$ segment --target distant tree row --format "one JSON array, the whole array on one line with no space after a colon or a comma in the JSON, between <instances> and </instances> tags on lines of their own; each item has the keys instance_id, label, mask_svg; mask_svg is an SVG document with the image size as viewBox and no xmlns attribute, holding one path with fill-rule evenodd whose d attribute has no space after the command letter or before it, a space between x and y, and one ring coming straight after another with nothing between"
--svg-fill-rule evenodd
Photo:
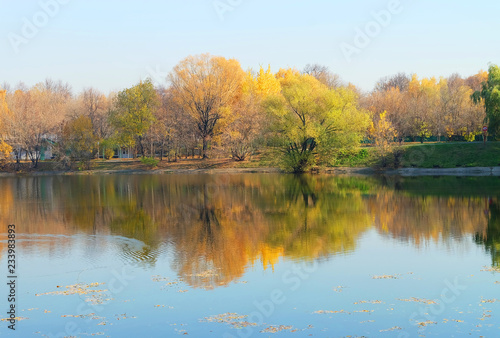
<instances>
[{"instance_id":1,"label":"distant tree row","mask_svg":"<svg viewBox=\"0 0 500 338\"><path fill-rule=\"evenodd\" d=\"M409 138L424 139L433 135L442 140L459 136L471 141L481 132L484 122L490 125L490 133L500 135L500 72L497 66L491 66L488 73L482 72L468 78L453 75L446 79L420 79L415 75L400 74L380 80L371 94L363 94L352 85L346 85L325 66L309 65L301 72L294 69L281 69L276 73L262 67L256 72L243 70L237 60L203 54L188 57L175 66L168 77L169 87L156 87L147 79L130 88L106 95L93 88L86 89L78 95L73 95L68 84L47 80L30 88L20 85L13 89L7 84L0 92L0 155L5 159L11 157L18 163L26 157L36 168L44 150L50 148L59 162L66 166L76 163L89 167L91 159L98 157L111 158L116 152L129 151L135 156L174 160L182 156L228 156L238 161L244 160L257 151L274 149L287 170L300 172L313 165L331 163L337 158L353 152L363 139L375 139L382 134L390 140Z\"/></svg>"},{"instance_id":2,"label":"distant tree row","mask_svg":"<svg viewBox=\"0 0 500 338\"><path fill-rule=\"evenodd\" d=\"M373 113L374 123L380 118L380 114L386 112L385 118L392 124L396 136L402 139L407 138L413 139L418 138L422 141L431 136L435 136L438 141L460 137L470 141L474 140L476 135L481 134L483 125L486 117L484 106L479 100L473 100L473 93L481 91L483 83L488 80L488 72L479 72L478 74L465 79L456 74L446 78L426 78L420 79L415 75L398 74L394 76L380 80L377 84L374 91L362 99L362 105Z\"/></svg>"}]
</instances>

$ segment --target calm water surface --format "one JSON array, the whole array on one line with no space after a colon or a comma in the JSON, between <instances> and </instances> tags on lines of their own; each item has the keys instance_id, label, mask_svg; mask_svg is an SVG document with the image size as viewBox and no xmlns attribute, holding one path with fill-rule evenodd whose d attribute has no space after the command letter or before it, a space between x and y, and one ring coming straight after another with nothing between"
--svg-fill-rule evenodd
<instances>
[{"instance_id":1,"label":"calm water surface","mask_svg":"<svg viewBox=\"0 0 500 338\"><path fill-rule=\"evenodd\" d=\"M265 337L273 336L314 337L500 337L500 178L432 178L296 176L269 174L238 174L234 175L124 175L0 178L0 268L0 318L7 318L7 224L15 224L17 240L17 321L15 333L7 328L8 322L0 321L0 335L22 337L86 337L96 335L112 337Z\"/></svg>"}]
</instances>

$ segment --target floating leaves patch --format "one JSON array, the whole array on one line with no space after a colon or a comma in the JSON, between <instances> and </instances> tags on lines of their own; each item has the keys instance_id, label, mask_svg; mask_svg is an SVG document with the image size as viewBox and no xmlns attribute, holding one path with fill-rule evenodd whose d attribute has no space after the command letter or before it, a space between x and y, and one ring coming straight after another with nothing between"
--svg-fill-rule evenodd
<instances>
[{"instance_id":1,"label":"floating leaves patch","mask_svg":"<svg viewBox=\"0 0 500 338\"><path fill-rule=\"evenodd\" d=\"M293 328L293 326L281 325L271 325L260 331L262 333L275 333L279 332L284 331L296 332L300 330Z\"/></svg>"},{"instance_id":2,"label":"floating leaves patch","mask_svg":"<svg viewBox=\"0 0 500 338\"><path fill-rule=\"evenodd\" d=\"M430 300L422 298L418 298L412 297L408 299L402 299L398 298L398 300L406 302L416 302L426 304L436 304L438 303L433 300Z\"/></svg>"},{"instance_id":3,"label":"floating leaves patch","mask_svg":"<svg viewBox=\"0 0 500 338\"><path fill-rule=\"evenodd\" d=\"M330 314L345 313L350 314L350 313L345 311L345 310L341 309L343 310L329 311L331 310L319 310L312 313L319 314Z\"/></svg>"},{"instance_id":4,"label":"floating leaves patch","mask_svg":"<svg viewBox=\"0 0 500 338\"><path fill-rule=\"evenodd\" d=\"M354 304L368 304L366 303L373 304L382 304L383 302L379 300L370 300L372 301L360 300L362 301L354 302Z\"/></svg>"},{"instance_id":5,"label":"floating leaves patch","mask_svg":"<svg viewBox=\"0 0 500 338\"><path fill-rule=\"evenodd\" d=\"M372 276L372 279L399 279L401 275L400 274L396 274L394 275L376 275Z\"/></svg>"},{"instance_id":6,"label":"floating leaves patch","mask_svg":"<svg viewBox=\"0 0 500 338\"><path fill-rule=\"evenodd\" d=\"M485 266L479 271L495 272L500 272L500 267L489 267Z\"/></svg>"},{"instance_id":7,"label":"floating leaves patch","mask_svg":"<svg viewBox=\"0 0 500 338\"><path fill-rule=\"evenodd\" d=\"M26 317L15 317L14 320L18 321L30 319ZM4 318L0 319L0 321L9 321L12 319L10 318Z\"/></svg>"},{"instance_id":8,"label":"floating leaves patch","mask_svg":"<svg viewBox=\"0 0 500 338\"><path fill-rule=\"evenodd\" d=\"M418 322L417 324L418 326L423 327L427 326L431 324L437 324L437 322L432 321L428 320L423 322Z\"/></svg>"},{"instance_id":9,"label":"floating leaves patch","mask_svg":"<svg viewBox=\"0 0 500 338\"><path fill-rule=\"evenodd\" d=\"M496 299L481 299L481 303L494 303L500 301L500 300Z\"/></svg>"},{"instance_id":10,"label":"floating leaves patch","mask_svg":"<svg viewBox=\"0 0 500 338\"><path fill-rule=\"evenodd\" d=\"M249 326L256 326L259 324L255 323L249 322L245 320L249 315L240 315L236 313L223 313L225 314L214 315L216 316L205 317L203 321L208 322L223 323L231 325L234 328L238 329Z\"/></svg>"},{"instance_id":11,"label":"floating leaves patch","mask_svg":"<svg viewBox=\"0 0 500 338\"><path fill-rule=\"evenodd\" d=\"M63 290L43 293L35 294L35 296L50 295L75 295L73 294L86 295L92 293L99 293L109 291L106 289L101 290L99 289L95 290L91 288L97 287L105 283L97 283L83 284L80 283L76 284L63 287L58 285L57 288L64 288Z\"/></svg>"},{"instance_id":12,"label":"floating leaves patch","mask_svg":"<svg viewBox=\"0 0 500 338\"><path fill-rule=\"evenodd\" d=\"M402 330L402 328L398 326L393 326L395 327L392 327L388 329L385 329L379 331L381 332L386 332L398 330Z\"/></svg>"}]
</instances>

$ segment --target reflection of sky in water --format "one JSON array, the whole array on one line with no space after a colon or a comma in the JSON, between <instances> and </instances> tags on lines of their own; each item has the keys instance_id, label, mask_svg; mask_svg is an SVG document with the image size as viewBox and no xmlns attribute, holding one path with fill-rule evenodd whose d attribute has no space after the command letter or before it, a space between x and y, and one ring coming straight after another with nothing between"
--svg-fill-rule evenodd
<instances>
[{"instance_id":1,"label":"reflection of sky in water","mask_svg":"<svg viewBox=\"0 0 500 338\"><path fill-rule=\"evenodd\" d=\"M19 322L15 334L6 328L6 322L1 322L0 335L5 336L81 336L101 332L110 337L152 336L159 337L182 335L186 332L192 337L230 337L269 336L261 331L272 325L284 325L279 336L317 336L321 337L364 336L410 337L427 336L497 336L500 330L497 319L499 308L500 273L480 270L492 267L491 248L495 248L496 196L491 200L471 193L457 196L426 196L411 189L396 193L388 186L369 179L330 182L333 178L308 181L305 187L292 181L267 180L257 175L238 177L224 181L218 195L200 196L197 177L185 178L175 191L171 191L172 177L152 183L146 177L133 180L131 190L123 189L120 179L111 178L111 187L100 192L109 195L115 194L109 205L97 203L95 191L87 193L91 203L79 201L75 192L59 191L80 185L68 178L68 188L41 180L31 188L33 192L45 186L39 205L32 192L18 197L31 201L22 215L14 206L23 206L14 199L10 209L3 203L2 221L10 216L27 223L31 233L23 233L18 222L18 316L30 318ZM92 305L92 293L67 295L41 294L60 291L76 284L105 283L93 289L108 290L97 294L103 304ZM229 317L207 318L228 313L250 316L232 322L249 322L238 329L223 321ZM193 210L179 212L177 199L181 198ZM2 240L1 267L6 267L5 240ZM6 285L1 283L0 294L7 294ZM94 313L89 318L67 317ZM284 183L294 191L279 190ZM155 187L141 192L139 186ZM108 178L100 178L99 184L106 184ZM211 222L209 227L199 219ZM145 226L155 229L150 234ZM135 207L142 204L140 213Z\"/></svg>"},{"instance_id":2,"label":"reflection of sky in water","mask_svg":"<svg viewBox=\"0 0 500 338\"><path fill-rule=\"evenodd\" d=\"M425 335L440 336L451 330L467 334L480 325L482 334L498 332L498 325L487 326L494 323L494 314L498 312L498 303L481 303L481 297L492 300L498 293L500 275L480 270L490 264L490 258L479 247L463 244L458 251L430 242L419 248L390 239L371 229L359 239L358 248L353 252L321 259L315 263L300 262L284 258L271 269L264 270L259 264L247 267L245 275L227 286L209 290L192 288L184 283L171 268L172 253L167 247L157 256L155 265L141 264L132 256L121 255L122 248L133 243L140 250L137 242L119 237L105 236L106 242L95 236L77 235L69 238L70 256L31 249L23 250L19 253L18 286L20 316L30 318L18 323L17 336L28 336L37 331L47 334L64 331L64 325L73 322L85 333L103 332L111 336L134 336L147 331L150 336L172 335L185 329L192 336L221 336L227 332L237 337L239 333L252 332L257 336L264 327L248 327L241 331L221 323L199 322L206 317L230 312L252 316L247 320L255 322L263 321L270 325L292 325L296 329L306 329L299 335L312 333L319 336L376 335L382 330L398 326L404 329L393 332L407 332L412 336L417 336L418 327L409 322L414 312L429 312L429 316L419 314L416 319L437 321L425 327ZM106 283L99 288L111 290L103 294L113 300L94 307L86 301L87 295L34 295L59 290L56 286L64 286L79 283L87 284L96 282ZM456 299L443 307L399 300L415 298L440 301L442 290L458 282ZM106 243L99 255L89 253L87 245L91 242ZM94 313L97 319L62 317L60 316ZM279 290L279 304L270 303L273 293ZM391 275L397 278L377 279L373 276ZM320 311L345 311L337 313L314 313ZM162 280L154 281L152 276L162 276ZM481 319L484 315L493 314L492 318ZM2 327L2 335L10 333ZM361 301L381 301L374 304ZM454 296L453 291L446 296Z\"/></svg>"}]
</instances>

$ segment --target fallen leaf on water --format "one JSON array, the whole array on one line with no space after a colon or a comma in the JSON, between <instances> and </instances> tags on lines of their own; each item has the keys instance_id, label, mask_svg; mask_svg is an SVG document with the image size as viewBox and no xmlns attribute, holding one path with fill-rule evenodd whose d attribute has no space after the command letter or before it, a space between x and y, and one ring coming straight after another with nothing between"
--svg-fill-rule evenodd
<instances>
[{"instance_id":1,"label":"fallen leaf on water","mask_svg":"<svg viewBox=\"0 0 500 338\"><path fill-rule=\"evenodd\" d=\"M380 330L380 332L385 332L398 330L402 330L402 328L398 326L393 326L395 327L392 327L388 329Z\"/></svg>"},{"instance_id":2,"label":"fallen leaf on water","mask_svg":"<svg viewBox=\"0 0 500 338\"><path fill-rule=\"evenodd\" d=\"M383 302L379 300L373 300L369 301L363 300L362 301L354 302L354 304L364 304L368 303L373 304L382 304Z\"/></svg>"},{"instance_id":3,"label":"fallen leaf on water","mask_svg":"<svg viewBox=\"0 0 500 338\"><path fill-rule=\"evenodd\" d=\"M372 279L399 279L400 275L401 274L397 274L395 275L376 275L372 276Z\"/></svg>"},{"instance_id":4,"label":"fallen leaf on water","mask_svg":"<svg viewBox=\"0 0 500 338\"><path fill-rule=\"evenodd\" d=\"M312 313L319 314L330 314L345 313L350 314L350 313L345 311L345 310L341 309L343 310L329 311L331 310L319 310Z\"/></svg>"},{"instance_id":5,"label":"fallen leaf on water","mask_svg":"<svg viewBox=\"0 0 500 338\"><path fill-rule=\"evenodd\" d=\"M61 317L65 317L82 318L89 318L93 320L101 320L106 318L97 316L96 315L95 313L90 313L90 314L72 315L61 315Z\"/></svg>"},{"instance_id":6,"label":"fallen leaf on water","mask_svg":"<svg viewBox=\"0 0 500 338\"><path fill-rule=\"evenodd\" d=\"M289 326L284 325L274 326L276 325L272 325L268 327L267 327L259 332L264 333L275 333L287 330L288 331L292 332L296 332L297 330L298 329L294 329L293 326L287 325Z\"/></svg>"},{"instance_id":7,"label":"fallen leaf on water","mask_svg":"<svg viewBox=\"0 0 500 338\"><path fill-rule=\"evenodd\" d=\"M424 327L431 324L437 324L437 322L431 321L430 320L423 322L418 322L418 324L417 322L418 326Z\"/></svg>"},{"instance_id":8,"label":"fallen leaf on water","mask_svg":"<svg viewBox=\"0 0 500 338\"><path fill-rule=\"evenodd\" d=\"M420 298L412 297L408 299L402 299L398 298L397 300L408 302L417 302L427 304L437 304L434 300L430 300L422 298Z\"/></svg>"},{"instance_id":9,"label":"fallen leaf on water","mask_svg":"<svg viewBox=\"0 0 500 338\"><path fill-rule=\"evenodd\" d=\"M65 286L66 290L60 291L47 292L45 293L35 294L35 296L50 295L69 295L78 294L83 295L93 293L99 293L109 291L107 290L98 290L90 289L105 284L103 283L97 283L83 284L79 283L77 284ZM62 286L58 286L59 289Z\"/></svg>"},{"instance_id":10,"label":"fallen leaf on water","mask_svg":"<svg viewBox=\"0 0 500 338\"><path fill-rule=\"evenodd\" d=\"M481 303L494 303L499 301L500 300L494 299L481 299Z\"/></svg>"},{"instance_id":11,"label":"fallen leaf on water","mask_svg":"<svg viewBox=\"0 0 500 338\"><path fill-rule=\"evenodd\" d=\"M236 313L223 313L225 314L213 315L215 316L206 317L200 321L204 322L208 322L223 323L228 324L237 329L249 326L258 326L258 324L256 323L249 322L245 320L249 315L240 315Z\"/></svg>"},{"instance_id":12,"label":"fallen leaf on water","mask_svg":"<svg viewBox=\"0 0 500 338\"><path fill-rule=\"evenodd\" d=\"M479 271L495 272L500 272L500 267L489 267L485 266Z\"/></svg>"},{"instance_id":13,"label":"fallen leaf on water","mask_svg":"<svg viewBox=\"0 0 500 338\"><path fill-rule=\"evenodd\" d=\"M119 320L131 318L135 319L137 317L133 316L127 316L127 315L125 312L124 314L116 315L114 316L118 318L115 319Z\"/></svg>"},{"instance_id":14,"label":"fallen leaf on water","mask_svg":"<svg viewBox=\"0 0 500 338\"><path fill-rule=\"evenodd\" d=\"M485 310L487 311L484 311L481 318L477 318L484 321L485 320L488 318L489 318L493 315L487 313L491 313L493 311L489 310Z\"/></svg>"},{"instance_id":15,"label":"fallen leaf on water","mask_svg":"<svg viewBox=\"0 0 500 338\"><path fill-rule=\"evenodd\" d=\"M14 320L18 321L30 319L27 317L15 317ZM0 319L0 321L9 321L12 319L10 318L4 318Z\"/></svg>"}]
</instances>

